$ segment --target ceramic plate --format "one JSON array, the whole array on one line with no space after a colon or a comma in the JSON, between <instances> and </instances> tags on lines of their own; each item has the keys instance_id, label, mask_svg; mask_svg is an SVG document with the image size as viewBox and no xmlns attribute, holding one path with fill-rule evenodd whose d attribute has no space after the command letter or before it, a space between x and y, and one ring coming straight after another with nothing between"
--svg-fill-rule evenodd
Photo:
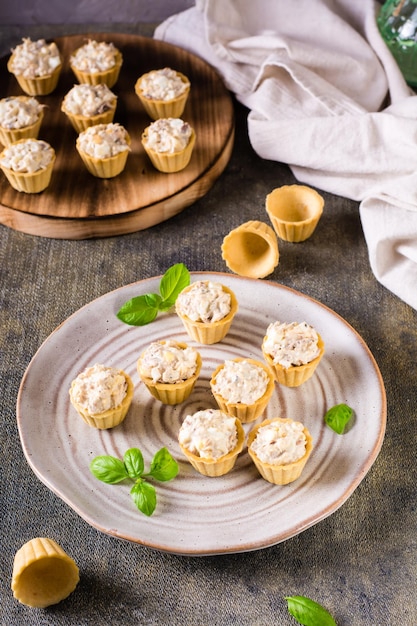
<instances>
[{"instance_id":1,"label":"ceramic plate","mask_svg":"<svg viewBox=\"0 0 417 626\"><path fill-rule=\"evenodd\" d=\"M386 418L386 400L383 382L377 364L363 340L346 321L326 307L294 290L271 282L242 278L229 274L192 273L192 280L209 279L222 282L234 291L239 302L239 311L227 336L220 344L198 347L204 361L201 375L191 396L184 404L172 407L163 405L153 398L138 378L135 367L138 356L151 341L172 338L197 346L189 338L175 313L160 314L154 322L144 327L129 327L117 319L116 313L124 302L136 295L158 291L160 277L144 280L108 293L80 309L55 330L35 354L22 380L17 403L17 419L23 450L35 474L87 522L104 533L164 551L187 555L204 555L255 550L282 542L321 521L340 507L363 479L375 460L383 441ZM314 442L313 452L300 478L285 487L272 485L261 479L244 448L231 473L219 478L206 478L195 472L181 452L176 438L180 425L187 414L205 408L216 407L208 385L211 373L223 360L241 356L262 359L261 342L268 324L274 321L306 321L317 329L325 341L326 352L314 376L299 388L277 387L262 419L280 416L302 421L311 432ZM124 422L112 430L100 431L87 426L71 406L68 393L71 381L85 368L97 362L124 369L136 383L133 404ZM94 478L89 471L89 463L96 455L109 454L119 457L130 447L140 447L147 465L161 446L166 446L179 462L180 474L171 482L157 484L157 507L152 517L146 517L136 509L129 495L130 484L107 485ZM345 435L337 435L324 424L323 417L328 408L344 401L356 411L353 423Z\"/></svg>"}]
</instances>

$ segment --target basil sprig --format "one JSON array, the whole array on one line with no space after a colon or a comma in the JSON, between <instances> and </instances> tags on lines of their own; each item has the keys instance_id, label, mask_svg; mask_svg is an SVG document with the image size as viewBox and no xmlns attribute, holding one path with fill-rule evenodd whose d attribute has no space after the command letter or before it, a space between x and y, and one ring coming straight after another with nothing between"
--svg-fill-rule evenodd
<instances>
[{"instance_id":1,"label":"basil sprig","mask_svg":"<svg viewBox=\"0 0 417 626\"><path fill-rule=\"evenodd\" d=\"M334 431L338 434L343 434L346 427L353 415L353 409L346 404L342 403L329 409L324 416L324 420L327 425Z\"/></svg>"},{"instance_id":2,"label":"basil sprig","mask_svg":"<svg viewBox=\"0 0 417 626\"><path fill-rule=\"evenodd\" d=\"M289 597L286 597L289 612L298 622L304 626L337 626L335 621L329 612L316 602L304 596L293 596Z\"/></svg>"},{"instance_id":3,"label":"basil sprig","mask_svg":"<svg viewBox=\"0 0 417 626\"><path fill-rule=\"evenodd\" d=\"M184 264L179 263L170 267L161 278L159 289L159 293L153 293L137 296L124 303L116 315L123 322L130 325L139 326L147 325L155 319L159 312L166 312L173 306L180 292L190 284L190 275L188 270Z\"/></svg>"},{"instance_id":4,"label":"basil sprig","mask_svg":"<svg viewBox=\"0 0 417 626\"><path fill-rule=\"evenodd\" d=\"M174 478L178 473L179 469L178 464L164 446L154 456L151 462L149 472L144 473L144 460L141 451L137 448L131 448L125 452L122 460L109 455L96 456L90 463L90 471L97 479L108 484L115 484L127 479L133 480L134 484L130 492L132 499L139 510L146 515L151 516L155 510L157 501L155 487L145 479L152 478L158 481L165 482Z\"/></svg>"}]
</instances>

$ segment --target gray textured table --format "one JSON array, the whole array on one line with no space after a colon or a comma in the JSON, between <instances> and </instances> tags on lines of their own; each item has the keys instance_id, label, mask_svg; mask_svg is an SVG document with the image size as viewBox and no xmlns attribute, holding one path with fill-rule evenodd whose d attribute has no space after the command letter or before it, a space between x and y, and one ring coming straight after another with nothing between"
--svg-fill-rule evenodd
<instances>
[{"instance_id":1,"label":"gray textured table","mask_svg":"<svg viewBox=\"0 0 417 626\"><path fill-rule=\"evenodd\" d=\"M51 332L72 313L93 299L120 286L164 272L169 265L182 260L190 270L227 271L219 251L225 233L250 218L268 221L264 208L265 195L276 186L296 182L286 164L262 161L253 153L246 135L245 110L236 104L236 144L228 167L205 197L169 221L142 232L99 240L72 241L37 238L0 226L0 304L1 448L1 513L0 624L6 626L134 624L185 626L261 626L295 624L287 613L285 595L307 595L329 608L340 626L414 626L417 613L416 572L416 465L417 313L378 284L370 270L356 202L324 193L326 209L315 235L303 244L280 243L281 260L271 279L314 297L344 317L363 337L376 358L385 381L388 403L388 420L384 444L374 466L347 502L330 517L284 543L255 552L207 557L185 557L160 552L105 535L92 528L36 478L22 453L16 424L15 407L20 381L34 353ZM75 592L65 601L47 610L28 609L13 599L10 586L14 553L24 542L37 535L55 538L80 566L81 580ZM151 25L87 25L84 31L101 30L152 34ZM24 34L49 37L81 31L81 27L31 27ZM2 29L2 55L23 36L18 29Z\"/></svg>"}]
</instances>

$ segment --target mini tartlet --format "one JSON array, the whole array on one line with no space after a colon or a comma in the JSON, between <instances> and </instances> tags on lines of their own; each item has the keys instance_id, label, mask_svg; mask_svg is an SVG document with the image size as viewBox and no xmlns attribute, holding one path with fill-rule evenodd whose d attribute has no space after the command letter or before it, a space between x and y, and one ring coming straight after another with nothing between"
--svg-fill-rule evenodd
<instances>
[{"instance_id":1,"label":"mini tartlet","mask_svg":"<svg viewBox=\"0 0 417 626\"><path fill-rule=\"evenodd\" d=\"M112 42L98 42L90 39L87 43L76 49L70 57L70 66L79 83L92 85L105 84L110 88L114 86L118 79L123 61L123 57L120 51L116 48Z\"/></svg>"},{"instance_id":2,"label":"mini tartlet","mask_svg":"<svg viewBox=\"0 0 417 626\"><path fill-rule=\"evenodd\" d=\"M67 116L77 133L81 133L89 127L95 125L112 123L114 118L117 104L117 96L104 84L95 85L85 84L80 84L74 86L66 95L63 100L61 106L61 111Z\"/></svg>"},{"instance_id":3,"label":"mini tartlet","mask_svg":"<svg viewBox=\"0 0 417 626\"><path fill-rule=\"evenodd\" d=\"M30 138L37 139L39 134L44 115L44 106L37 101L34 97L28 96L10 96L0 100L0 141L5 147L22 139L26 139Z\"/></svg>"},{"instance_id":4,"label":"mini tartlet","mask_svg":"<svg viewBox=\"0 0 417 626\"><path fill-rule=\"evenodd\" d=\"M21 43L13 49L7 64L8 71L14 75L22 90L28 95L32 96L43 95L47 95L53 92L57 85L62 68L62 59L58 48L55 42L47 43L44 38L32 42L30 38L24 38Z\"/></svg>"},{"instance_id":5,"label":"mini tartlet","mask_svg":"<svg viewBox=\"0 0 417 626\"><path fill-rule=\"evenodd\" d=\"M196 139L196 135L194 129L186 122L178 118L161 118L150 124L142 133L141 141L144 149L154 167L159 171L163 173L174 173L185 169L188 165L191 159Z\"/></svg>"},{"instance_id":6,"label":"mini tartlet","mask_svg":"<svg viewBox=\"0 0 417 626\"><path fill-rule=\"evenodd\" d=\"M153 397L166 405L175 405L184 402L191 394L201 371L202 359L199 352L185 343L171 340L167 341L162 340L150 344L146 350L142 353L137 362L137 369L139 376Z\"/></svg>"},{"instance_id":7,"label":"mini tartlet","mask_svg":"<svg viewBox=\"0 0 417 626\"><path fill-rule=\"evenodd\" d=\"M231 361L226 361L218 366L212 375L210 382L211 390L220 410L239 419L243 424L256 420L265 410L273 393L275 385L274 378L270 370L265 364L250 358L242 358L238 357Z\"/></svg>"},{"instance_id":8,"label":"mini tartlet","mask_svg":"<svg viewBox=\"0 0 417 626\"><path fill-rule=\"evenodd\" d=\"M138 79L135 85L135 92L148 115L154 120L162 118L180 118L183 113L188 97L190 89L190 83L188 78L182 73L170 68L165 68L150 71L144 74Z\"/></svg>"},{"instance_id":9,"label":"mini tartlet","mask_svg":"<svg viewBox=\"0 0 417 626\"><path fill-rule=\"evenodd\" d=\"M322 214L324 205L324 199L318 192L311 188L303 185L287 185L274 189L266 198L266 210L277 234L282 239L289 242L302 242L309 238L314 232Z\"/></svg>"},{"instance_id":10,"label":"mini tartlet","mask_svg":"<svg viewBox=\"0 0 417 626\"><path fill-rule=\"evenodd\" d=\"M22 604L36 608L45 608L58 603L68 597L75 589L79 581L79 569L75 562L62 548L57 542L49 538L37 537L26 542L16 553L14 559L11 587L15 598Z\"/></svg>"},{"instance_id":11,"label":"mini tartlet","mask_svg":"<svg viewBox=\"0 0 417 626\"><path fill-rule=\"evenodd\" d=\"M228 415L219 410L209 409L203 409L191 415L186 416L179 430L178 439L181 450L195 470L205 476L216 477L224 475L232 470L239 454L243 448L245 437L245 433L239 419Z\"/></svg>"},{"instance_id":12,"label":"mini tartlet","mask_svg":"<svg viewBox=\"0 0 417 626\"><path fill-rule=\"evenodd\" d=\"M276 485L286 485L298 479L302 472L313 449L313 440L307 428L302 424L289 419L275 418L270 420L265 420L253 428L250 432L247 440L248 452L258 471L265 480Z\"/></svg>"},{"instance_id":13,"label":"mini tartlet","mask_svg":"<svg viewBox=\"0 0 417 626\"><path fill-rule=\"evenodd\" d=\"M39 193L45 190L49 186L51 179L56 156L53 148L49 143L36 139L31 138L27 139L22 139L4 148L0 155L0 167L11 185L16 191L27 193Z\"/></svg>"},{"instance_id":14,"label":"mini tartlet","mask_svg":"<svg viewBox=\"0 0 417 626\"><path fill-rule=\"evenodd\" d=\"M262 347L263 356L274 375L277 382L288 387L298 387L312 377L325 352L324 342L315 329L305 322L300 323L296 322L287 323L275 322L269 325L263 340Z\"/></svg>"},{"instance_id":15,"label":"mini tartlet","mask_svg":"<svg viewBox=\"0 0 417 626\"><path fill-rule=\"evenodd\" d=\"M87 368L72 381L69 391L71 403L84 422L90 426L101 430L113 428L123 422L128 412L132 402L134 391L134 384L129 375L121 369L105 366L101 364L97 364Z\"/></svg>"},{"instance_id":16,"label":"mini tartlet","mask_svg":"<svg viewBox=\"0 0 417 626\"><path fill-rule=\"evenodd\" d=\"M119 124L115 123L100 124L89 127L78 135L76 142L76 148L87 170L94 176L100 178L112 178L122 173L125 167L130 150L131 139L127 130Z\"/></svg>"},{"instance_id":17,"label":"mini tartlet","mask_svg":"<svg viewBox=\"0 0 417 626\"><path fill-rule=\"evenodd\" d=\"M222 256L230 270L239 275L254 278L263 278L272 273L279 262L279 254L277 238L275 232L269 225L259 221L253 220L244 223L231 231L225 237L222 244Z\"/></svg>"},{"instance_id":18,"label":"mini tartlet","mask_svg":"<svg viewBox=\"0 0 417 626\"><path fill-rule=\"evenodd\" d=\"M196 281L188 286L178 295L175 305L176 312L183 323L185 329L190 337L196 342L207 345L213 344L222 341L230 330L233 320L238 310L238 302L234 293L231 289L222 284L210 281Z\"/></svg>"}]
</instances>

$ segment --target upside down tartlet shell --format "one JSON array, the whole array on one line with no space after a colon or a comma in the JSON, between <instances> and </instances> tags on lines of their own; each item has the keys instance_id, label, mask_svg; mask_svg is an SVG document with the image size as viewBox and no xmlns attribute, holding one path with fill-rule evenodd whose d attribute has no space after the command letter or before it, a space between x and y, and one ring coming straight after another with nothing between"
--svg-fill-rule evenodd
<instances>
[{"instance_id":1,"label":"upside down tartlet shell","mask_svg":"<svg viewBox=\"0 0 417 626\"><path fill-rule=\"evenodd\" d=\"M325 350L324 342L318 333L318 340L317 344L320 351L319 355L313 360L306 364L296 366L284 367L278 363L274 363L271 355L266 352L264 348L264 344L266 337L264 337L262 347L263 356L274 375L276 380L278 383L288 387L298 387L312 377L324 354Z\"/></svg>"},{"instance_id":2,"label":"upside down tartlet shell","mask_svg":"<svg viewBox=\"0 0 417 626\"><path fill-rule=\"evenodd\" d=\"M252 220L242 224L228 233L223 240L221 249L223 258L230 270L239 275L254 278L263 278L272 273L279 262L279 253L276 233L269 225L259 221Z\"/></svg>"},{"instance_id":3,"label":"upside down tartlet shell","mask_svg":"<svg viewBox=\"0 0 417 626\"><path fill-rule=\"evenodd\" d=\"M149 72L139 77L135 84L135 92L143 106L147 114L154 120L165 118L180 118L185 108L190 90L190 85L187 77L182 73L177 71L176 73L181 79L183 83L188 83L188 86L184 92L178 96L170 100L163 100L153 99L145 97L141 88L141 82L152 72Z\"/></svg>"}]
</instances>

